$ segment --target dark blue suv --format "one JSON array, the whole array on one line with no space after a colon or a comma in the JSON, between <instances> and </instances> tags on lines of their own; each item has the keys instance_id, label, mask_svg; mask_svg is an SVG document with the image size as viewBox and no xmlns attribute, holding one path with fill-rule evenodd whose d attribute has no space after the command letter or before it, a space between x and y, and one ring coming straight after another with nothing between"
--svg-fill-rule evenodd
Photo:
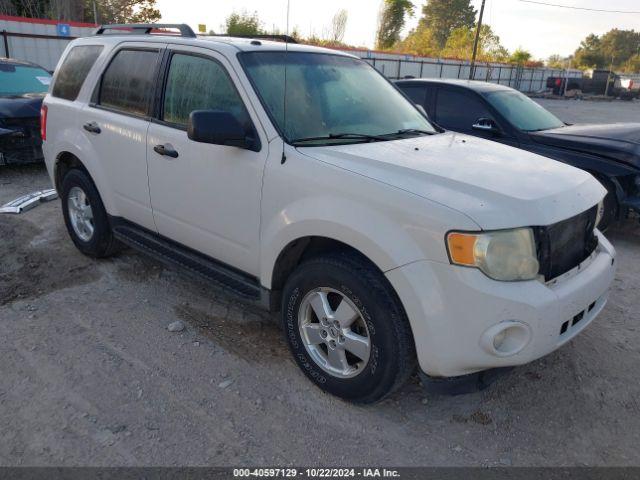
<instances>
[{"instance_id":1,"label":"dark blue suv","mask_svg":"<svg viewBox=\"0 0 640 480\"><path fill-rule=\"evenodd\" d=\"M625 216L630 209L640 213L640 123L568 125L525 95L509 87L477 81L437 79L409 79L396 82L398 87L416 104L422 106L433 121L443 128L503 143L555 159L590 172L606 187L609 193L605 198L603 216L600 226L603 230L615 219Z\"/></svg>"}]
</instances>

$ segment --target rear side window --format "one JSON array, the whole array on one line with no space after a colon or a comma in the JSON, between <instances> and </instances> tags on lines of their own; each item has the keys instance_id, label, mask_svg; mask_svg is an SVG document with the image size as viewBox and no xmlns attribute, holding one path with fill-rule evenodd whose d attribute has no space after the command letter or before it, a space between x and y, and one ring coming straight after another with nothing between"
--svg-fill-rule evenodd
<instances>
[{"instance_id":1,"label":"rear side window","mask_svg":"<svg viewBox=\"0 0 640 480\"><path fill-rule=\"evenodd\" d=\"M424 107L425 105L425 101L426 89L424 86L404 85L398 85L403 92L411 99L413 103L420 105Z\"/></svg>"},{"instance_id":2,"label":"rear side window","mask_svg":"<svg viewBox=\"0 0 640 480\"><path fill-rule=\"evenodd\" d=\"M59 69L57 75L51 94L55 97L57 97L72 101L76 99L87 75L103 49L103 46L86 45L73 47L69 52Z\"/></svg>"},{"instance_id":3,"label":"rear side window","mask_svg":"<svg viewBox=\"0 0 640 480\"><path fill-rule=\"evenodd\" d=\"M195 110L207 109L225 111L233 114L246 128L250 128L251 121L243 103L225 69L217 61L199 56L180 54L173 54L171 61L165 91L163 109L163 121L179 125L187 125L190 113Z\"/></svg>"},{"instance_id":4,"label":"rear side window","mask_svg":"<svg viewBox=\"0 0 640 480\"><path fill-rule=\"evenodd\" d=\"M158 51L138 50L121 50L116 54L103 74L100 90L98 103L103 106L127 113L144 116L149 114L150 99L153 94L158 56Z\"/></svg>"}]
</instances>

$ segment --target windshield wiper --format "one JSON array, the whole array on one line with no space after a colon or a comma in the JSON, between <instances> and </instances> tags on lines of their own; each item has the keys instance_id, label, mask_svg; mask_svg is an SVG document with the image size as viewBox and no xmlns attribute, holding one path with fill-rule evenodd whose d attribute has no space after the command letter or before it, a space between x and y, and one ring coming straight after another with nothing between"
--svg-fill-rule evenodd
<instances>
[{"instance_id":1,"label":"windshield wiper","mask_svg":"<svg viewBox=\"0 0 640 480\"><path fill-rule=\"evenodd\" d=\"M301 143L324 140L345 139L349 139L364 140L368 142L375 141L385 141L389 139L384 136L370 135L365 134L353 133L341 133L337 134L330 134L326 136L322 136L301 138L295 139L291 141L291 144L295 146Z\"/></svg>"},{"instance_id":2,"label":"windshield wiper","mask_svg":"<svg viewBox=\"0 0 640 480\"><path fill-rule=\"evenodd\" d=\"M406 128L408 129L403 129L399 130L393 134L389 134L392 135L415 134L432 135L437 132L435 132L412 128Z\"/></svg>"}]
</instances>

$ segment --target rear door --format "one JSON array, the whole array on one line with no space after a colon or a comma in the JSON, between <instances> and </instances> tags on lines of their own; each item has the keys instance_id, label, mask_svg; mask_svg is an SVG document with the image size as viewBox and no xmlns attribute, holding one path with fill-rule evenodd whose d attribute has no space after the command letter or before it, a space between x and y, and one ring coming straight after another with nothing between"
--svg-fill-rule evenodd
<instances>
[{"instance_id":1,"label":"rear door","mask_svg":"<svg viewBox=\"0 0 640 480\"><path fill-rule=\"evenodd\" d=\"M147 170L146 138L150 122L150 114L161 54L163 47L154 44L136 43L124 43L114 50L97 84L91 103L82 110L80 126L83 134L88 136L98 155L113 194L114 211L109 214L120 216L151 230L156 230L151 209Z\"/></svg>"},{"instance_id":2,"label":"rear door","mask_svg":"<svg viewBox=\"0 0 640 480\"><path fill-rule=\"evenodd\" d=\"M459 88L447 86L439 86L436 93L435 104L435 122L443 128L511 145L518 146L518 141L511 133L507 126L500 124L483 98L475 92ZM499 134L477 130L472 127L481 119L493 120L501 129L503 133Z\"/></svg>"},{"instance_id":3,"label":"rear door","mask_svg":"<svg viewBox=\"0 0 640 480\"><path fill-rule=\"evenodd\" d=\"M226 58L213 50L188 46L169 46L164 63L164 82L155 119L149 129L147 150L151 199L158 232L164 236L250 274L257 275L259 268L259 251L260 205L263 173L269 145L243 89L238 87L237 75ZM234 115L251 135L260 139L260 152L231 146L194 142L187 137L187 126L190 113L195 110L215 110L228 112Z\"/></svg>"},{"instance_id":4,"label":"rear door","mask_svg":"<svg viewBox=\"0 0 640 480\"><path fill-rule=\"evenodd\" d=\"M435 89L433 85L425 82L407 83L401 83L397 85L410 99L414 103L423 107L431 119L434 120L433 103L433 94Z\"/></svg>"}]
</instances>

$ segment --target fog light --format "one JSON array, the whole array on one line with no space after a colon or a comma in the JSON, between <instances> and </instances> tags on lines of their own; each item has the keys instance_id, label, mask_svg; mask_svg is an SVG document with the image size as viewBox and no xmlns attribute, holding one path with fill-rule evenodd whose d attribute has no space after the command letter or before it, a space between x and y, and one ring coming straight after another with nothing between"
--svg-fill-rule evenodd
<instances>
[{"instance_id":1,"label":"fog light","mask_svg":"<svg viewBox=\"0 0 640 480\"><path fill-rule=\"evenodd\" d=\"M531 329L527 324L520 322L511 320L501 322L492 326L484 332L480 340L481 345L486 352L496 356L505 357L514 355L522 351L527 345L531 338Z\"/></svg>"},{"instance_id":2,"label":"fog light","mask_svg":"<svg viewBox=\"0 0 640 480\"><path fill-rule=\"evenodd\" d=\"M493 343L495 349L499 351L501 348L506 338L507 329L503 330L502 329L499 333L494 336Z\"/></svg>"}]
</instances>

